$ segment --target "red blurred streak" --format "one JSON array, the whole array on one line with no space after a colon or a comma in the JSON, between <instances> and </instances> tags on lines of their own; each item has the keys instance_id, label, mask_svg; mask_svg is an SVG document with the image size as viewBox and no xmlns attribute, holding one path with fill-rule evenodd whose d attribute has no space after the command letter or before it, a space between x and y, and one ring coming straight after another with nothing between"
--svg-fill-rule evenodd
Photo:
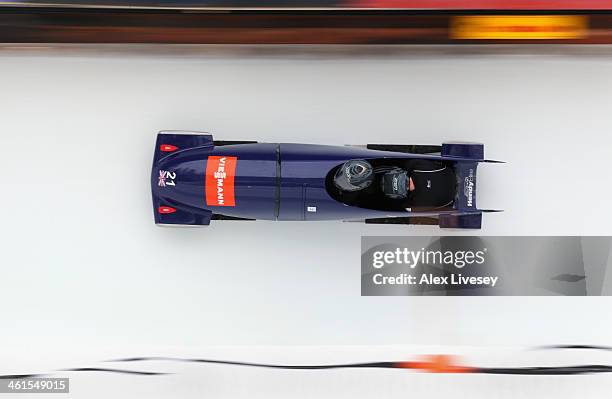
<instances>
[{"instance_id":1,"label":"red blurred streak","mask_svg":"<svg viewBox=\"0 0 612 399\"><path fill-rule=\"evenodd\" d=\"M612 10L612 0L501 0L357 0L346 3L348 7L381 9L379 8L402 9L438 9L461 10Z\"/></svg>"}]
</instances>

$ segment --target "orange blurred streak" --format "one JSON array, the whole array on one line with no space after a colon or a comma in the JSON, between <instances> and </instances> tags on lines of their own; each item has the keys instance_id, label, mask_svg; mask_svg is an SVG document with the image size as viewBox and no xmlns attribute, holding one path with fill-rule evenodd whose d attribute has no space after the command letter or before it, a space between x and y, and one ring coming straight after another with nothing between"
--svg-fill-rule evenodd
<instances>
[{"instance_id":1,"label":"orange blurred streak","mask_svg":"<svg viewBox=\"0 0 612 399\"><path fill-rule=\"evenodd\" d=\"M433 373L467 373L476 372L478 368L466 366L458 364L455 357L448 355L430 355L425 357L422 361L404 362L397 363L397 368L413 369Z\"/></svg>"}]
</instances>

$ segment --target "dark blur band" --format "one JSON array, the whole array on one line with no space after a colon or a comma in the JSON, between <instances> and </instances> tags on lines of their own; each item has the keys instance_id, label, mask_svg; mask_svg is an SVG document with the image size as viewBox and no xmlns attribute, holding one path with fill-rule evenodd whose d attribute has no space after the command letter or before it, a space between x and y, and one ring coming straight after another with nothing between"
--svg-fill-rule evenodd
<instances>
[{"instance_id":1,"label":"dark blur band","mask_svg":"<svg viewBox=\"0 0 612 399\"><path fill-rule=\"evenodd\" d=\"M144 43L209 44L473 44L558 43L607 44L612 43L612 11L516 11L382 10L215 10L83 8L0 6L0 43ZM562 39L554 38L532 40L512 39L469 39L453 37L451 27L454 19L469 16L484 16L489 15L501 16L508 15L565 15L581 15L585 21L585 34Z\"/></svg>"}]
</instances>

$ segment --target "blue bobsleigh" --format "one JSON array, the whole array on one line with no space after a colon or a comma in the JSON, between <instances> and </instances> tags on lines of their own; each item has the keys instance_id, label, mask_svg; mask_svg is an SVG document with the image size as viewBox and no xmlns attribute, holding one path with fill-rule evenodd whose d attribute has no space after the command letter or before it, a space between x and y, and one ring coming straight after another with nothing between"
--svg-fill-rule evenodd
<instances>
[{"instance_id":1,"label":"blue bobsleigh","mask_svg":"<svg viewBox=\"0 0 612 399\"><path fill-rule=\"evenodd\" d=\"M157 135L151 179L155 223L162 225L209 225L212 220L265 220L296 221L339 220L383 224L434 224L447 228L480 228L484 210L478 209L476 203L477 165L482 162L497 162L484 160L483 144L447 143L438 146L370 144L363 146L337 146L283 143L263 143L243 141L214 141L212 135L195 132L163 131Z\"/></svg>"}]
</instances>

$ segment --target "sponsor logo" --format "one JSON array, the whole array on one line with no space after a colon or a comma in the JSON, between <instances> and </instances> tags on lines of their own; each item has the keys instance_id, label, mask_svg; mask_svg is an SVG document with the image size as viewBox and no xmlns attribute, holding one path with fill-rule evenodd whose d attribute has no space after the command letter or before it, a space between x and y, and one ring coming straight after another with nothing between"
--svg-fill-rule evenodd
<instances>
[{"instance_id":1,"label":"sponsor logo","mask_svg":"<svg viewBox=\"0 0 612 399\"><path fill-rule=\"evenodd\" d=\"M175 184L174 180L176 177L176 173L174 172L167 171L163 170L159 170L158 186L161 187L171 186L175 186Z\"/></svg>"},{"instance_id":2,"label":"sponsor logo","mask_svg":"<svg viewBox=\"0 0 612 399\"><path fill-rule=\"evenodd\" d=\"M468 175L464 179L464 196L465 194L467 200L466 202L468 207L472 207L473 206L474 184L475 186L474 179L474 169L469 169L469 171Z\"/></svg>"},{"instance_id":3,"label":"sponsor logo","mask_svg":"<svg viewBox=\"0 0 612 399\"><path fill-rule=\"evenodd\" d=\"M207 206L235 206L234 181L237 157L221 156L209 156L207 160L205 190Z\"/></svg>"}]
</instances>

